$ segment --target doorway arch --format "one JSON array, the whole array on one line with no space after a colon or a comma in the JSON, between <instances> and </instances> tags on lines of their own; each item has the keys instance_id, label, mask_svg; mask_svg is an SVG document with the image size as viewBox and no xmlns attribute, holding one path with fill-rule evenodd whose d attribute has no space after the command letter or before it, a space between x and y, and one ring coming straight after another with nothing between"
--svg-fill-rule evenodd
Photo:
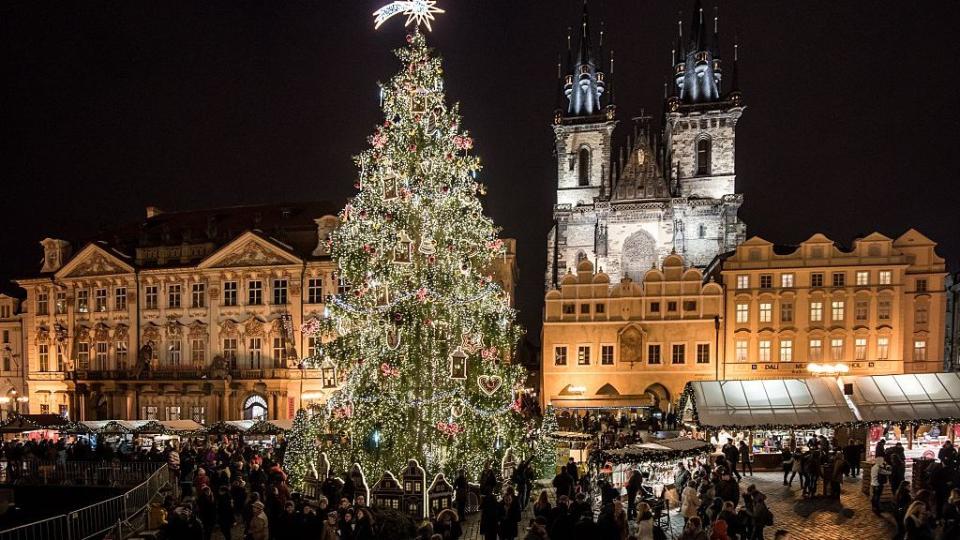
<instances>
[{"instance_id":1,"label":"doorway arch","mask_svg":"<svg viewBox=\"0 0 960 540\"><path fill-rule=\"evenodd\" d=\"M670 392L665 386L659 383L655 383L648 386L644 392L644 394L651 397L655 406L660 406L661 403L670 403Z\"/></svg>"},{"instance_id":2,"label":"doorway arch","mask_svg":"<svg viewBox=\"0 0 960 540\"><path fill-rule=\"evenodd\" d=\"M244 420L256 420L254 421L265 420L268 418L268 406L265 398L259 394L252 394L244 401L242 411Z\"/></svg>"}]
</instances>

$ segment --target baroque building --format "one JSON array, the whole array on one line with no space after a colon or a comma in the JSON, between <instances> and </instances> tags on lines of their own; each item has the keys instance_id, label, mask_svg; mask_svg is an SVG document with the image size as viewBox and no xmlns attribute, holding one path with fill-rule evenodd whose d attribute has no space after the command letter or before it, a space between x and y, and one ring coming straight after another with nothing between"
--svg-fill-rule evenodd
<instances>
[{"instance_id":1,"label":"baroque building","mask_svg":"<svg viewBox=\"0 0 960 540\"><path fill-rule=\"evenodd\" d=\"M558 65L562 105L555 113L553 125L557 166L557 197L554 209L554 223L548 235L547 289L558 286L565 273L587 259L617 283L626 276L640 283L645 272L657 266L672 252L682 256L687 263L704 269L716 255L731 250L745 238L745 225L737 218L743 195L736 193L735 129L745 107L737 83L736 52L728 84L721 65L718 15L707 21L698 1L687 35L679 24L671 78L665 97L661 131L655 133L647 116L636 119L625 146L615 153L613 139L618 122L613 89L614 53L605 53L602 31L595 43L585 4L575 51L570 37L565 65Z\"/></svg>"},{"instance_id":2,"label":"baroque building","mask_svg":"<svg viewBox=\"0 0 960 540\"><path fill-rule=\"evenodd\" d=\"M20 311L21 300L12 294L0 293L0 419L4 419L11 413L27 411L29 397L26 391L25 378L26 372L24 364L23 348L22 315Z\"/></svg>"},{"instance_id":3,"label":"baroque building","mask_svg":"<svg viewBox=\"0 0 960 540\"><path fill-rule=\"evenodd\" d=\"M78 419L192 419L202 423L242 419L289 419L307 402L324 402L341 380L332 363L313 369L301 369L302 359L316 355L317 339L301 332L302 326L325 316L325 304L332 295L349 294L350 288L340 280L326 244L330 234L338 225L338 206L324 202L287 205L267 205L169 213L148 207L146 220L81 245L50 237L41 242L45 254L39 275L17 281L28 293L22 318L31 413L57 412ZM515 240L505 239L507 254L490 271L512 296L517 274Z\"/></svg>"}]
</instances>

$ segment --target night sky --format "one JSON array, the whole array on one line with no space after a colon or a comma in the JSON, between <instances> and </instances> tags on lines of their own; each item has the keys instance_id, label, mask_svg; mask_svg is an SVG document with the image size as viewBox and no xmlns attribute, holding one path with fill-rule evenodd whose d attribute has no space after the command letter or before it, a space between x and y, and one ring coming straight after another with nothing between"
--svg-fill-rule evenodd
<instances>
[{"instance_id":1,"label":"night sky","mask_svg":"<svg viewBox=\"0 0 960 540\"><path fill-rule=\"evenodd\" d=\"M43 237L82 238L116 223L142 220L146 204L170 210L257 203L327 199L343 202L352 193L355 173L350 156L362 150L379 117L376 81L387 79L399 68L390 50L403 44L402 20L396 19L374 32L371 13L387 0L42 2L23 0L0 4L2 177L0 220L0 279L26 276L38 271ZM752 234L779 243L796 243L819 231L842 243L875 229L893 237L913 226L939 243L939 252L956 270L960 252L958 139L960 88L959 2L721 1L723 58L731 60L734 33L741 41L740 81L747 110L738 126L737 189L746 196L741 215ZM566 26L579 24L580 0L440 0L449 13L440 15L428 40L444 55L448 98L461 102L465 126L473 132L489 189L485 206L507 235L519 238L521 318L537 341L547 234L556 184L550 123L556 103L556 56L564 47ZM645 111L659 117L679 9L687 26L693 1L592 0L592 19L606 21L608 43L616 52L616 89L622 139L630 118Z\"/></svg>"}]
</instances>

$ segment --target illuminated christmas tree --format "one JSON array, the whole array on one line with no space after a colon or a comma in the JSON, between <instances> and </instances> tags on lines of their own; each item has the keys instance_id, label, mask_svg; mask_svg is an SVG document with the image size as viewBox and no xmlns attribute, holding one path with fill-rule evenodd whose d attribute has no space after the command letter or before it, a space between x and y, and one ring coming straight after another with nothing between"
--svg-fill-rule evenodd
<instances>
[{"instance_id":1,"label":"illuminated christmas tree","mask_svg":"<svg viewBox=\"0 0 960 540\"><path fill-rule=\"evenodd\" d=\"M399 473L409 458L416 458L428 471L452 473L463 467L475 475L487 459L497 464L508 447L520 455L528 453L524 439L530 431L520 408L524 369L510 362L520 335L508 297L490 273L493 261L504 256L504 245L492 220L484 216L479 198L486 190L477 180L481 162L472 152L473 140L462 128L457 106L445 104L441 64L431 53L421 32L407 36L408 46L396 51L405 67L380 91L384 120L369 139L371 147L355 158L359 170L358 191L340 214L341 225L330 238L330 251L348 290L328 301L329 315L305 329L323 342L310 366L335 365L341 384L324 413L310 417L332 441L324 446L334 468L341 471L358 461L368 476L377 479L384 469ZM312 453L314 435L302 425L294 431L291 448ZM301 478L308 460L293 457L292 476Z\"/></svg>"},{"instance_id":2,"label":"illuminated christmas tree","mask_svg":"<svg viewBox=\"0 0 960 540\"><path fill-rule=\"evenodd\" d=\"M552 405L548 405L545 413L543 417L539 435L536 445L536 456L534 462L536 471L540 478L551 478L556 474L557 460L557 445L552 436L559 431L559 427L556 417L556 412Z\"/></svg>"}]
</instances>

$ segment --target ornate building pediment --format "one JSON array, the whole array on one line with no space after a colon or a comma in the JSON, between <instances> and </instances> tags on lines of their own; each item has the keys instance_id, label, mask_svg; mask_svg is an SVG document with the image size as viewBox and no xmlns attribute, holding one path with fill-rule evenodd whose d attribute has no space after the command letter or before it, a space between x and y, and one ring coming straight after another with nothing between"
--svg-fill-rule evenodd
<instances>
[{"instance_id":1,"label":"ornate building pediment","mask_svg":"<svg viewBox=\"0 0 960 540\"><path fill-rule=\"evenodd\" d=\"M206 324L199 320L195 320L189 327L189 337L198 339L202 338L206 338L208 333L207 324Z\"/></svg>"},{"instance_id":2,"label":"ornate building pediment","mask_svg":"<svg viewBox=\"0 0 960 540\"><path fill-rule=\"evenodd\" d=\"M160 338L160 327L151 323L149 323L143 327L143 341L152 341L157 342Z\"/></svg>"},{"instance_id":3,"label":"ornate building pediment","mask_svg":"<svg viewBox=\"0 0 960 540\"><path fill-rule=\"evenodd\" d=\"M134 271L133 267L96 244L90 244L79 253L66 265L57 272L56 277L60 279L130 273Z\"/></svg>"},{"instance_id":4,"label":"ornate building pediment","mask_svg":"<svg viewBox=\"0 0 960 540\"><path fill-rule=\"evenodd\" d=\"M251 317L248 321L244 323L244 331L245 335L251 336L255 337L264 335L264 329L265 325L261 320L255 317Z\"/></svg>"},{"instance_id":5,"label":"ornate building pediment","mask_svg":"<svg viewBox=\"0 0 960 540\"><path fill-rule=\"evenodd\" d=\"M220 334L227 336L236 336L239 332L239 325L234 321L230 319L226 319L219 324Z\"/></svg>"},{"instance_id":6,"label":"ornate building pediment","mask_svg":"<svg viewBox=\"0 0 960 540\"><path fill-rule=\"evenodd\" d=\"M200 264L200 268L227 268L298 264L302 264L301 260L280 247L251 232L247 232L242 235L213 254Z\"/></svg>"}]
</instances>

